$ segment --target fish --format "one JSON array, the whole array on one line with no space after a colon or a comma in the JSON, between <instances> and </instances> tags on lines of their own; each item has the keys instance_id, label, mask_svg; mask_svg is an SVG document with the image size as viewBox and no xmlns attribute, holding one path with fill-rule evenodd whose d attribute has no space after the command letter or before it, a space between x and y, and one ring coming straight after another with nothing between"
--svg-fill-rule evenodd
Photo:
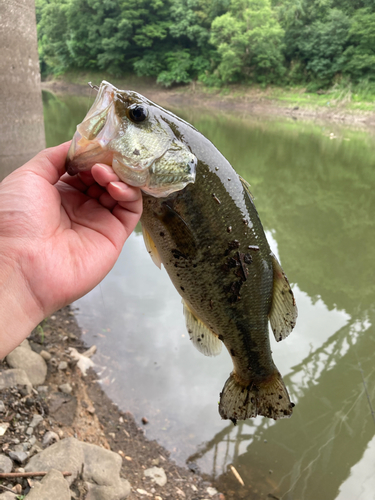
<instances>
[{"instance_id":1,"label":"fish","mask_svg":"<svg viewBox=\"0 0 375 500\"><path fill-rule=\"evenodd\" d=\"M164 266L172 282L182 299L187 330L194 346L205 356L218 356L224 344L233 362L233 369L220 394L219 413L222 419L229 419L234 423L261 415L275 420L291 416L294 408L282 377L272 359L268 322L277 341L286 338L294 328L297 317L297 308L292 289L280 264L271 250L262 226L248 183L237 174L229 162L209 140L190 124L134 91L120 90L104 80L98 88L95 101L84 120L78 126L66 159L66 169L70 176L89 169L96 163L103 162L111 166L122 181L142 189L143 202L142 229L147 250L158 267Z\"/></svg>"}]
</instances>

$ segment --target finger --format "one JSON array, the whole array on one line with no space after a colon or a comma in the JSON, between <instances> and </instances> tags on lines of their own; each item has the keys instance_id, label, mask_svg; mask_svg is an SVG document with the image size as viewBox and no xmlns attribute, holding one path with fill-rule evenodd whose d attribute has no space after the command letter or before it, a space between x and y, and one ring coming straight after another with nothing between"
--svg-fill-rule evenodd
<instances>
[{"instance_id":1,"label":"finger","mask_svg":"<svg viewBox=\"0 0 375 500\"><path fill-rule=\"evenodd\" d=\"M87 187L93 185L95 181L90 171L85 172L81 172L77 175L71 176L69 174L65 174L61 177L61 181L62 181L71 186L84 193L87 189Z\"/></svg>"},{"instance_id":2,"label":"finger","mask_svg":"<svg viewBox=\"0 0 375 500\"><path fill-rule=\"evenodd\" d=\"M51 184L56 184L65 171L65 162L67 154L71 141L68 141L58 146L43 150L18 170L29 171L42 177Z\"/></svg>"},{"instance_id":3,"label":"finger","mask_svg":"<svg viewBox=\"0 0 375 500\"><path fill-rule=\"evenodd\" d=\"M141 198L141 192L139 188L133 187L123 183L124 182L118 181L120 182L110 182L107 187L107 190L112 197L116 200L120 202L130 202L135 201Z\"/></svg>"},{"instance_id":4,"label":"finger","mask_svg":"<svg viewBox=\"0 0 375 500\"><path fill-rule=\"evenodd\" d=\"M86 194L90 197L95 199L99 199L105 192L105 191L102 187L95 183L87 189Z\"/></svg>"},{"instance_id":5,"label":"finger","mask_svg":"<svg viewBox=\"0 0 375 500\"><path fill-rule=\"evenodd\" d=\"M113 215L121 222L125 229L126 234L126 238L130 235L135 228L140 219L142 212L142 197L137 200L132 202L126 203L122 202L118 203L112 211Z\"/></svg>"},{"instance_id":6,"label":"finger","mask_svg":"<svg viewBox=\"0 0 375 500\"><path fill-rule=\"evenodd\" d=\"M103 164L97 164L92 167L91 172L95 181L99 184L104 187L111 182L116 182L120 180L116 173L114 172L112 168L107 165Z\"/></svg>"},{"instance_id":7,"label":"finger","mask_svg":"<svg viewBox=\"0 0 375 500\"><path fill-rule=\"evenodd\" d=\"M112 198L109 193L105 191L99 198L99 201L101 205L111 211L112 211L117 204L117 201Z\"/></svg>"}]
</instances>

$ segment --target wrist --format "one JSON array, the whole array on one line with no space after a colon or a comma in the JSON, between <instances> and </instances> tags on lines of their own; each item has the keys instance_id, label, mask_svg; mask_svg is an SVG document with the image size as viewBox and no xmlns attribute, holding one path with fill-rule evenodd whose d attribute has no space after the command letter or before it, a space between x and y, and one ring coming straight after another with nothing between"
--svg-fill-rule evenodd
<instances>
[{"instance_id":1,"label":"wrist","mask_svg":"<svg viewBox=\"0 0 375 500\"><path fill-rule=\"evenodd\" d=\"M23 341L31 332L44 318L44 313L41 307L37 303L28 286L16 261L4 258L4 256L0 255L0 355L0 359L3 358Z\"/></svg>"}]
</instances>

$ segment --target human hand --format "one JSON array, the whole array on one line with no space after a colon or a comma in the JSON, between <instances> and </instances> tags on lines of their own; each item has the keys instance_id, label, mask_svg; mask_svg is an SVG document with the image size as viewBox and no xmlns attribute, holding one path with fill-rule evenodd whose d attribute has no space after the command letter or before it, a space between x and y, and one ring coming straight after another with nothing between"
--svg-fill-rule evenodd
<instances>
[{"instance_id":1,"label":"human hand","mask_svg":"<svg viewBox=\"0 0 375 500\"><path fill-rule=\"evenodd\" d=\"M95 165L90 172L83 172L73 178L63 173L69 142L59 146L45 150L0 182L0 359L26 338L34 327L48 315L84 295L100 282L114 265L127 238L133 230L140 218L142 210L141 190L122 183L110 167L103 165Z\"/></svg>"}]
</instances>

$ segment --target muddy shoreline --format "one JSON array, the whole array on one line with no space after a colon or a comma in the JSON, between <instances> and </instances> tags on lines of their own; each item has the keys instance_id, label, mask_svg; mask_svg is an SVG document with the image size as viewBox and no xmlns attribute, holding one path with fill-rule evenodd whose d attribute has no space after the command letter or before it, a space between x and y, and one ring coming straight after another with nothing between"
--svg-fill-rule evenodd
<instances>
[{"instance_id":1,"label":"muddy shoreline","mask_svg":"<svg viewBox=\"0 0 375 500\"><path fill-rule=\"evenodd\" d=\"M6 431L0 438L0 455L12 458L12 450L28 441L29 437L27 429L36 414L40 421L33 434L35 451L46 449L45 436L52 432L60 442L68 438L75 438L84 443L89 443L114 452L122 457L121 477L130 482L131 489L128 500L151 498L157 500L175 499L200 500L206 499L217 500L225 500L225 496L215 490L210 480L191 470L176 465L169 457L169 453L155 441L147 440L147 417L137 422L130 411L121 411L107 396L100 387L97 375L91 367L85 376L71 355L71 347L81 354L88 350L81 338L81 330L77 323L73 310L69 305L45 320L41 324L28 338L28 343L33 352L45 356L47 367L47 376L41 387L34 386L31 393L26 394L20 387L0 390L0 397L2 408L0 419L7 427ZM163 468L168 482L160 487L144 475L144 471L153 467ZM84 481L77 480L71 487L75 500L85 500L87 492ZM27 482L0 480L0 499L3 492L1 485L11 488L23 486L22 494L27 494L29 490ZM6 373L10 368L9 363L4 359L0 364L0 375ZM30 449L29 456L21 466L21 471L33 454L34 447ZM21 464L13 459L13 471L17 471Z\"/></svg>"},{"instance_id":2,"label":"muddy shoreline","mask_svg":"<svg viewBox=\"0 0 375 500\"><path fill-rule=\"evenodd\" d=\"M242 95L223 95L218 92L207 93L192 85L188 87L169 89L164 89L156 85L152 86L139 83L136 88L132 85L131 89L139 91L151 100L165 107L183 108L187 106L197 108L211 109L221 113L230 112L238 112L256 117L271 117L290 118L294 120L323 122L329 122L346 126L352 126L356 128L368 128L375 126L375 112L368 111L352 110L347 109L344 104L330 107L309 107L288 103L268 97L266 92L251 89ZM42 81L42 89L58 95L92 95L92 89L87 85L76 84L59 79L55 80Z\"/></svg>"}]
</instances>

